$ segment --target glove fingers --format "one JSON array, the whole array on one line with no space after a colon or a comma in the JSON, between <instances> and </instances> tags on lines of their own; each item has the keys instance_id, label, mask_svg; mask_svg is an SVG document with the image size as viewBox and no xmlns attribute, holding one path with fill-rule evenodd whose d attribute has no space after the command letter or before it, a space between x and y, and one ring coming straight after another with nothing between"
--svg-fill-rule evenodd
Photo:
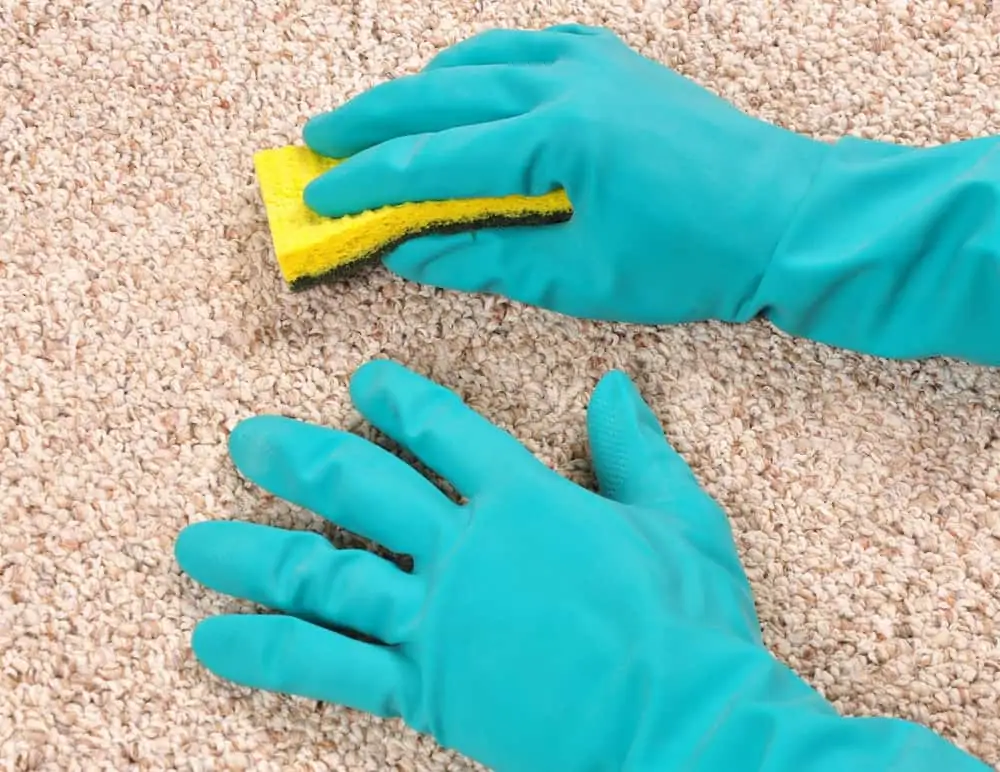
<instances>
[{"instance_id":1,"label":"glove fingers","mask_svg":"<svg viewBox=\"0 0 1000 772\"><path fill-rule=\"evenodd\" d=\"M562 154L549 152L552 147L566 141L532 120L531 114L491 123L458 127L437 133L419 134L395 138L354 155L311 182L303 193L307 205L320 215L335 217L407 202L504 196L517 194L529 196L542 195L562 186L560 178L551 167L551 159Z\"/></svg>"},{"instance_id":2,"label":"glove fingers","mask_svg":"<svg viewBox=\"0 0 1000 772\"><path fill-rule=\"evenodd\" d=\"M682 536L698 548L706 559L712 560L731 577L736 612L731 619L754 641L760 634L749 585L740 562L728 517L719 504L701 487L689 466L668 442L658 421L629 378L622 372L611 372L600 381L592 397L588 411L588 426L594 467L602 495L627 505L657 509L679 526Z\"/></svg>"},{"instance_id":3,"label":"glove fingers","mask_svg":"<svg viewBox=\"0 0 1000 772\"><path fill-rule=\"evenodd\" d=\"M206 619L195 628L192 645L196 657L206 668L219 677L247 687L331 702L386 718L395 718L404 714L408 694L411 689L409 671L400 655L391 649L358 641L292 617L277 615L224 615Z\"/></svg>"},{"instance_id":4,"label":"glove fingers","mask_svg":"<svg viewBox=\"0 0 1000 772\"><path fill-rule=\"evenodd\" d=\"M443 50L432 58L425 67L425 71L454 67L493 65L551 64L559 59L573 42L557 30L527 30L491 29L464 40Z\"/></svg>"},{"instance_id":5,"label":"glove fingers","mask_svg":"<svg viewBox=\"0 0 1000 772\"><path fill-rule=\"evenodd\" d=\"M377 542L392 551L411 555L418 565L433 556L440 545L449 543L456 527L455 506L434 485L411 466L384 449L353 434L277 416L259 416L240 422L230 437L230 453L239 471L250 480L273 494L319 515L350 531Z\"/></svg>"},{"instance_id":6,"label":"glove fingers","mask_svg":"<svg viewBox=\"0 0 1000 772\"><path fill-rule=\"evenodd\" d=\"M313 117L303 129L304 142L315 152L332 158L345 158L398 137L437 132L460 126L492 122L526 113L541 99L549 79L514 68L498 66L478 68L455 68L400 77L381 84L356 96L337 109Z\"/></svg>"},{"instance_id":7,"label":"glove fingers","mask_svg":"<svg viewBox=\"0 0 1000 772\"><path fill-rule=\"evenodd\" d=\"M361 550L338 550L319 534L281 529L244 522L204 522L186 527L178 537L175 552L181 568L196 581L217 592L238 598L324 626L345 628L391 645L403 642L420 607L422 595L421 581L374 554Z\"/></svg>"},{"instance_id":8,"label":"glove fingers","mask_svg":"<svg viewBox=\"0 0 1000 772\"><path fill-rule=\"evenodd\" d=\"M669 443L659 422L630 379L623 372L611 372L600 381L593 394L588 411L588 428L595 471L602 495L624 504L661 510L683 527L686 534L706 552L729 565L738 561L728 517L719 505L701 486L687 463Z\"/></svg>"},{"instance_id":9,"label":"glove fingers","mask_svg":"<svg viewBox=\"0 0 1000 772\"><path fill-rule=\"evenodd\" d=\"M460 494L470 498L500 479L516 480L525 485L537 470L547 470L519 441L465 405L457 394L391 361L375 360L356 370L350 386L352 399L360 412L379 429L413 453L421 462L452 484Z\"/></svg>"},{"instance_id":10,"label":"glove fingers","mask_svg":"<svg viewBox=\"0 0 1000 772\"><path fill-rule=\"evenodd\" d=\"M382 260L387 268L407 280L455 291L495 293L526 304L569 309L567 313L584 316L584 309L575 307L573 298L587 297L584 272L577 269L576 232L569 223L547 225L511 227L477 230L452 235L419 237L404 243Z\"/></svg>"}]
</instances>

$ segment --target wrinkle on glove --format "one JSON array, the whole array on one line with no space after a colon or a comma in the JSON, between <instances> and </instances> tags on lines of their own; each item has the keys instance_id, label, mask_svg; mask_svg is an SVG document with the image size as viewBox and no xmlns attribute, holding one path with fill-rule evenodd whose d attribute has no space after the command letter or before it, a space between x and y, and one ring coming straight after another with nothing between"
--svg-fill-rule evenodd
<instances>
[{"instance_id":1,"label":"wrinkle on glove","mask_svg":"<svg viewBox=\"0 0 1000 772\"><path fill-rule=\"evenodd\" d=\"M317 535L240 522L206 522L187 527L177 539L176 556L186 574L216 591L254 602L276 613L214 616L198 624L192 641L196 656L212 673L239 684L336 703L384 717L401 717L409 726L499 772L662 772L673 769L784 772L842 772L847 769L970 772L987 768L921 726L891 719L846 718L766 650L726 515L668 443L655 417L625 374L613 371L597 385L588 410L587 423L599 493L577 486L544 465L513 437L467 407L458 395L393 362L375 361L357 370L350 385L351 400L366 419L455 487L466 503L454 503L412 466L357 435L281 417L263 416L243 421L231 435L230 454L241 473L267 491L414 560L410 573L371 553L337 548Z\"/></svg>"},{"instance_id":2,"label":"wrinkle on glove","mask_svg":"<svg viewBox=\"0 0 1000 772\"><path fill-rule=\"evenodd\" d=\"M792 334L869 354L898 358L950 356L985 365L1000 366L1000 137L989 137L927 148L904 147L845 137L833 147L776 250L757 295L758 310L780 328Z\"/></svg>"}]
</instances>

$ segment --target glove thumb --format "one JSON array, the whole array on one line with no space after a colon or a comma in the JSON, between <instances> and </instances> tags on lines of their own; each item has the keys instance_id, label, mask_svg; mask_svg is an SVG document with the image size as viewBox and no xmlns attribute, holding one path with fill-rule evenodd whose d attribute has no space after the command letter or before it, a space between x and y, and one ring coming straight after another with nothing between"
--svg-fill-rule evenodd
<instances>
[{"instance_id":1,"label":"glove thumb","mask_svg":"<svg viewBox=\"0 0 1000 772\"><path fill-rule=\"evenodd\" d=\"M688 465L669 443L657 419L627 375L619 371L612 371L603 377L595 389L590 402L587 419L592 459L600 491L603 496L623 504L656 507L687 499L690 505L706 497Z\"/></svg>"},{"instance_id":2,"label":"glove thumb","mask_svg":"<svg viewBox=\"0 0 1000 772\"><path fill-rule=\"evenodd\" d=\"M587 416L592 458L600 491L604 497L625 505L657 510L670 519L681 535L700 549L704 557L712 560L731 575L735 602L730 620L734 630L739 630L755 643L760 643L760 632L751 591L738 556L727 516L717 502L701 487L689 466L668 442L658 420L624 372L612 371L599 382L591 398Z\"/></svg>"}]
</instances>

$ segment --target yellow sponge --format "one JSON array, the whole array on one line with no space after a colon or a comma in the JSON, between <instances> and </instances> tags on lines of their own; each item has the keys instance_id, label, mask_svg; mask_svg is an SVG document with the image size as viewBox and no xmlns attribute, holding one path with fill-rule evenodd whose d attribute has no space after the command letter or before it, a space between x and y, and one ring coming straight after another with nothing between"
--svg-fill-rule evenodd
<instances>
[{"instance_id":1,"label":"yellow sponge","mask_svg":"<svg viewBox=\"0 0 1000 772\"><path fill-rule=\"evenodd\" d=\"M562 189L538 197L514 196L405 203L335 218L319 216L303 203L303 191L308 183L341 161L320 156L303 146L286 146L258 151L253 158L278 264L286 283L294 290L303 289L341 274L345 268L384 255L409 238L432 233L447 233L476 228L509 225L537 225L567 221L573 213L570 201Z\"/></svg>"}]
</instances>

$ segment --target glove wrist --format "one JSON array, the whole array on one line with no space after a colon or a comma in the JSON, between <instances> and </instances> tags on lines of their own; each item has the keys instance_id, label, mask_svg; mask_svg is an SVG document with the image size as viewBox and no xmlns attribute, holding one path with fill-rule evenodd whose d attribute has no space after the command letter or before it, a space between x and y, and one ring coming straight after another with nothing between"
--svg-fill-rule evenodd
<instances>
[{"instance_id":1,"label":"glove wrist","mask_svg":"<svg viewBox=\"0 0 1000 772\"><path fill-rule=\"evenodd\" d=\"M982 364L1000 365L1000 338L993 333L1000 328L1000 222L995 214L1000 204L1000 136L931 147L909 147L846 137L830 148L830 152L781 239L748 310L763 314L785 332L864 353L895 358L954 356Z\"/></svg>"},{"instance_id":2,"label":"glove wrist","mask_svg":"<svg viewBox=\"0 0 1000 772\"><path fill-rule=\"evenodd\" d=\"M664 683L663 707L667 709L653 721L641 720L623 763L617 769L642 771L667 768L666 759L679 768L698 770L752 770L756 772L839 772L846 769L934 771L981 772L987 769L983 764L921 725L894 718L841 716L830 702L762 647L738 640L707 642L714 668L711 674L701 673L699 681ZM711 688L705 682L706 675L712 679Z\"/></svg>"},{"instance_id":3,"label":"glove wrist","mask_svg":"<svg viewBox=\"0 0 1000 772\"><path fill-rule=\"evenodd\" d=\"M735 141L744 146L742 171L745 177L728 188L726 206L734 215L712 225L718 254L731 256L728 262L731 273L724 282L730 291L718 293L719 278L715 277L715 294L721 300L719 308L705 312L703 316L733 323L748 322L762 311L759 290L767 274L775 253L821 171L831 151L828 143L754 119L751 127L744 126L737 139L723 138L712 140L714 145ZM725 228L725 221L737 224L735 228Z\"/></svg>"},{"instance_id":4,"label":"glove wrist","mask_svg":"<svg viewBox=\"0 0 1000 772\"><path fill-rule=\"evenodd\" d=\"M732 768L732 747L743 748L743 769L759 772L840 772L847 769L928 771L983 772L988 768L923 725L892 717L850 717L839 714L833 705L789 668L763 651L760 656L771 659L770 666L760 661L761 674L755 680L760 690L737 705L730 723L716 736L707 738L696 766L700 769Z\"/></svg>"}]
</instances>

